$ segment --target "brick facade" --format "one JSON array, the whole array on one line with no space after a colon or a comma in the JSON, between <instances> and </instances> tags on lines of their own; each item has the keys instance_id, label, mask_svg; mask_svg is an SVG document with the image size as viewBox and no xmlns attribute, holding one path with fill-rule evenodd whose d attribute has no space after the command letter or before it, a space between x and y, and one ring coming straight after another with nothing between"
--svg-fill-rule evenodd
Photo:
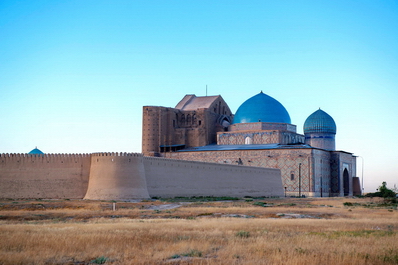
<instances>
[{"instance_id":1,"label":"brick facade","mask_svg":"<svg viewBox=\"0 0 398 265\"><path fill-rule=\"evenodd\" d=\"M164 153L163 155L168 158L192 161L213 162L225 164L231 164L269 168L277 168L281 170L282 183L284 188L286 187L286 195L291 196L298 196L300 195L325 197L330 196L344 196L343 191L343 173L337 165L344 163L349 166L348 172L350 176L356 176L355 167L355 157L348 153L336 151L332 153L325 150L310 148L280 148L282 149L259 150L242 150L220 151L185 151ZM350 186L348 195L352 195L352 187Z\"/></svg>"},{"instance_id":2,"label":"brick facade","mask_svg":"<svg viewBox=\"0 0 398 265\"><path fill-rule=\"evenodd\" d=\"M221 96L201 97L197 97L193 95L188 95L174 108L170 108L155 106L143 106L143 113L142 142L142 153L147 156L157 156L162 152L184 148L201 146L211 144L216 142L216 136L217 132L222 131L231 123L233 116L228 106ZM195 102L196 98L199 103Z\"/></svg>"},{"instance_id":3,"label":"brick facade","mask_svg":"<svg viewBox=\"0 0 398 265\"><path fill-rule=\"evenodd\" d=\"M283 185L286 195L297 196L303 195L310 196L345 196L353 194L353 185L352 178L356 176L356 158L350 153L335 150L334 135L329 133L325 135L319 132L303 135L296 133L296 125L286 123L266 122L260 120L256 122L231 124L226 127L222 121L223 115L228 114L226 120L230 121L234 116L229 113L220 113L220 108L215 106L216 102L225 109L226 102L211 97L207 100L212 102L207 109L200 109L205 113L201 119L208 121L200 128L203 130L202 135L196 132L197 125L189 126L165 127L163 131L155 129L152 138L153 142L145 138L145 130L151 126L162 127L157 121L158 117L149 120L146 112L148 107L144 107L143 151L145 155L152 155L155 151L160 156L175 159L193 161L214 162L218 163L280 169ZM168 111L181 112L184 106L188 105L190 100L195 99L193 95L188 95L177 105L181 110L153 107L164 116ZM161 143L174 144L181 144L181 149L160 150ZM174 136L178 130L183 130L178 136ZM177 138L172 141L166 141L171 137ZM200 111L191 109L189 111ZM191 138L187 138L191 133ZM149 144L152 149L148 148Z\"/></svg>"}]
</instances>

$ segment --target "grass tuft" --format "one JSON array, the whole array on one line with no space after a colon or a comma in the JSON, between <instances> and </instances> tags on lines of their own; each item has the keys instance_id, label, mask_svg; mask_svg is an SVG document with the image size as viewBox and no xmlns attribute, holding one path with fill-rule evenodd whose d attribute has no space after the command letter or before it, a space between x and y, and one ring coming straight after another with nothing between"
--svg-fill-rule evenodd
<instances>
[{"instance_id":1,"label":"grass tuft","mask_svg":"<svg viewBox=\"0 0 398 265\"><path fill-rule=\"evenodd\" d=\"M97 264L105 264L108 260L108 258L103 256L99 256L101 257L98 257L90 262L90 263Z\"/></svg>"},{"instance_id":2,"label":"grass tuft","mask_svg":"<svg viewBox=\"0 0 398 265\"><path fill-rule=\"evenodd\" d=\"M194 249L189 250L188 252L179 254L175 254L170 257L171 259L175 259L183 257L202 257L202 252L198 250Z\"/></svg>"},{"instance_id":3,"label":"grass tuft","mask_svg":"<svg viewBox=\"0 0 398 265\"><path fill-rule=\"evenodd\" d=\"M238 231L235 235L238 237L242 238L246 238L250 237L250 232L246 231Z\"/></svg>"}]
</instances>

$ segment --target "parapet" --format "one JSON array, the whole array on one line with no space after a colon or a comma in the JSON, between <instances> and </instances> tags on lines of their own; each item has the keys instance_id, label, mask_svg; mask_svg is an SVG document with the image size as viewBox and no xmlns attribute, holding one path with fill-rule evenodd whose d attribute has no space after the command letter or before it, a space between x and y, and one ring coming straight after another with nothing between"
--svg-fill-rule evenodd
<instances>
[{"instance_id":1,"label":"parapet","mask_svg":"<svg viewBox=\"0 0 398 265\"><path fill-rule=\"evenodd\" d=\"M63 161L67 162L68 161L78 161L84 159L90 158L92 154L38 154L16 153L2 153L4 154L0 154L0 163L17 162L23 163L26 162L39 161L44 162Z\"/></svg>"},{"instance_id":2,"label":"parapet","mask_svg":"<svg viewBox=\"0 0 398 265\"><path fill-rule=\"evenodd\" d=\"M140 153L133 153L119 152L121 153L115 152L104 152L100 153L94 153L91 155L96 157L103 156L101 157L107 156L117 156L115 157L123 156L127 156L140 157L144 156Z\"/></svg>"}]
</instances>

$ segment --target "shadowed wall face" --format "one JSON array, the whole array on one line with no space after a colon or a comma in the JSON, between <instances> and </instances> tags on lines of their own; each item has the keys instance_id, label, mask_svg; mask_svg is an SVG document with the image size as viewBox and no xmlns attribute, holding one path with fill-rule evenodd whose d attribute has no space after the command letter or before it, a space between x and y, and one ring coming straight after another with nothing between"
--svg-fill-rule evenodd
<instances>
[{"instance_id":1,"label":"shadowed wall face","mask_svg":"<svg viewBox=\"0 0 398 265\"><path fill-rule=\"evenodd\" d=\"M148 198L152 196L162 197L193 196L233 196L237 197L250 196L283 196L283 192L280 169L261 168L190 161L184 161L162 158L145 157L141 154L131 153L98 153L89 155L42 155L38 156L26 155L15 155L1 154L0 159L0 197L5 198L11 198L15 199L24 198L67 198L101 200L127 200Z\"/></svg>"},{"instance_id":2,"label":"shadowed wall face","mask_svg":"<svg viewBox=\"0 0 398 265\"><path fill-rule=\"evenodd\" d=\"M174 197L181 196L185 197L194 196L233 196L237 197L252 196L283 196L283 191L280 170L276 169L228 165L212 163L207 163L192 161L185 161L161 158L144 157L144 163L148 189L150 196L163 197Z\"/></svg>"},{"instance_id":3,"label":"shadowed wall face","mask_svg":"<svg viewBox=\"0 0 398 265\"><path fill-rule=\"evenodd\" d=\"M90 171L90 155L86 154L49 154L39 155L17 154L0 154L0 196L4 198L59 198L82 199L87 190Z\"/></svg>"},{"instance_id":4,"label":"shadowed wall face","mask_svg":"<svg viewBox=\"0 0 398 265\"><path fill-rule=\"evenodd\" d=\"M146 184L145 171L143 164L143 156L140 154L116 154L100 153L98 154L93 154L91 160L90 180L87 193L83 199L102 200L124 200L149 198Z\"/></svg>"},{"instance_id":5,"label":"shadowed wall face","mask_svg":"<svg viewBox=\"0 0 398 265\"><path fill-rule=\"evenodd\" d=\"M177 152L166 154L168 158L191 161L195 160L204 162L226 164L238 164L251 167L276 168L281 169L281 180L286 190L288 196L298 196L299 194L307 196L344 196L342 192L343 186L342 178L343 178L342 172L343 164L349 165L348 169L349 178L356 175L356 159L352 154L343 152L336 151L332 153L328 151L309 148L303 148L301 149L280 149L258 150L240 150L198 151L189 151ZM349 194L352 194L352 185L346 186L349 190Z\"/></svg>"}]
</instances>

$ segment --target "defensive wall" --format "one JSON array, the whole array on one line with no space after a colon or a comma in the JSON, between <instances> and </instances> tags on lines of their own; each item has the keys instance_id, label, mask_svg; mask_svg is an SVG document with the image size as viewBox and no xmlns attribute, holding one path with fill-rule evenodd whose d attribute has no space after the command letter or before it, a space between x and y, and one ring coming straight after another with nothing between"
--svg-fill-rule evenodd
<instances>
[{"instance_id":1,"label":"defensive wall","mask_svg":"<svg viewBox=\"0 0 398 265\"><path fill-rule=\"evenodd\" d=\"M339 151L331 152L314 148L292 148L279 149L239 150L192 151L184 151L164 153L167 158L190 161L195 159L197 161L218 163L227 165L233 164L247 167L277 168L281 170L281 180L288 196L296 196L303 195L311 197L346 196L352 196L353 192L353 181L352 177L356 176L356 166L355 157L350 153Z\"/></svg>"},{"instance_id":2,"label":"defensive wall","mask_svg":"<svg viewBox=\"0 0 398 265\"><path fill-rule=\"evenodd\" d=\"M0 154L0 198L21 199L27 198L34 199L48 199L57 198L107 200L126 200L156 197L199 196L283 196L283 191L280 170L274 169L221 164L150 157L145 157L141 154L135 153L96 153L92 154L49 154L39 155L17 154Z\"/></svg>"},{"instance_id":3,"label":"defensive wall","mask_svg":"<svg viewBox=\"0 0 398 265\"><path fill-rule=\"evenodd\" d=\"M90 168L90 154L47 154L41 155L19 154L0 154L0 198L70 198L72 199L83 198L87 190L89 180Z\"/></svg>"},{"instance_id":4,"label":"defensive wall","mask_svg":"<svg viewBox=\"0 0 398 265\"><path fill-rule=\"evenodd\" d=\"M279 169L264 168L201 162L195 161L189 161L150 157L144 157L144 162L148 191L151 196L164 197L189 196L234 196L238 197L251 196L283 196L283 192L281 176Z\"/></svg>"},{"instance_id":5,"label":"defensive wall","mask_svg":"<svg viewBox=\"0 0 398 265\"><path fill-rule=\"evenodd\" d=\"M143 161L143 155L136 153L96 153L91 155L91 162L90 179L87 192L84 199L101 200L126 200L138 198L149 198L145 176L145 171Z\"/></svg>"},{"instance_id":6,"label":"defensive wall","mask_svg":"<svg viewBox=\"0 0 398 265\"><path fill-rule=\"evenodd\" d=\"M255 168L278 169L281 171L281 179L284 191L286 186L286 194L289 196L298 196L299 194L309 196L314 196L313 189L313 174L311 165L312 161L311 149L307 149L282 149L248 150L194 151L175 152L164 154L168 157L181 160L191 160L195 159L198 161L219 163L225 165L235 165L246 166L249 168L257 167Z\"/></svg>"}]
</instances>

